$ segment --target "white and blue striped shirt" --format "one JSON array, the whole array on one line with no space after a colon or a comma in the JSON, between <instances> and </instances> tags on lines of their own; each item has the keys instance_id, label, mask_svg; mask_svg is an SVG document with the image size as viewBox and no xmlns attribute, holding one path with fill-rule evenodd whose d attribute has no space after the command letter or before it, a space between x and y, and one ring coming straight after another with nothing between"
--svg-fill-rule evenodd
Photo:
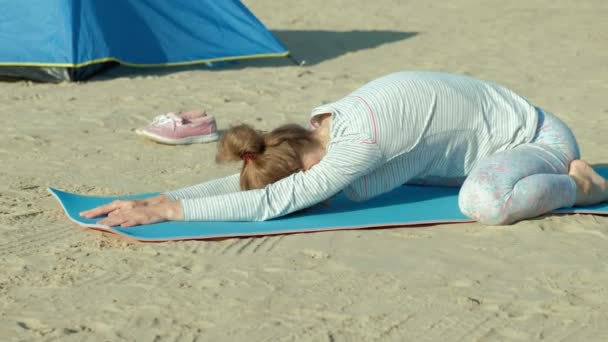
<instances>
[{"instance_id":1,"label":"white and blue striped shirt","mask_svg":"<svg viewBox=\"0 0 608 342\"><path fill-rule=\"evenodd\" d=\"M332 113L330 139L325 157L308 171L295 173L262 189L239 191L239 174L166 193L173 200L180 200L187 220L259 221L278 217L314 205L342 191L352 200L364 200L389 191L409 181L431 178L464 178L478 161L496 152L508 149L531 141L535 134L538 118L535 107L515 93L499 85L464 76L430 72L399 72L382 77L367 84L340 100L315 108L310 116L313 127L317 114Z\"/></svg>"}]
</instances>

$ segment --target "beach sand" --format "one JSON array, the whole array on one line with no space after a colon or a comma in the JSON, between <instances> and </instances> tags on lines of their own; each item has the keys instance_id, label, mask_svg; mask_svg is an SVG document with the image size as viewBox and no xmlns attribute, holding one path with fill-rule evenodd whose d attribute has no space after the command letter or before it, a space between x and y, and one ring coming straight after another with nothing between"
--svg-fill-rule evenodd
<instances>
[{"instance_id":1,"label":"beach sand","mask_svg":"<svg viewBox=\"0 0 608 342\"><path fill-rule=\"evenodd\" d=\"M255 60L213 70L204 67L150 70L114 69L86 83L40 84L28 82L0 82L0 270L0 341L498 341L605 341L608 336L608 218L591 216L543 217L504 227L489 227L478 224L331 232L257 238L159 243L134 243L109 234L86 230L70 223L45 187L49 186L94 195L126 194L173 189L237 172L239 165L214 165L215 144L169 147L143 140L132 132L158 114L179 109L206 108L217 116L220 130L242 121L266 130L286 122L305 123L311 108L339 98L376 77L399 70L431 70L461 73L504 84L569 123L578 137L584 159L594 163L608 163L608 2L602 0L572 1L431 1L419 0L279 1L247 0L246 4L306 66L296 66L289 59Z\"/></svg>"}]
</instances>

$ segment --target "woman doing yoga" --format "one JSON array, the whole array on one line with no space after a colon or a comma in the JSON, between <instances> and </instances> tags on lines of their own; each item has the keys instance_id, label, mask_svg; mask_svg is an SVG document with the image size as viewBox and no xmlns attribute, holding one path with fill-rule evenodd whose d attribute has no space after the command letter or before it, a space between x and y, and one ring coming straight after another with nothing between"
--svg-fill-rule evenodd
<instances>
[{"instance_id":1,"label":"woman doing yoga","mask_svg":"<svg viewBox=\"0 0 608 342\"><path fill-rule=\"evenodd\" d=\"M229 129L218 143L217 160L243 160L241 173L142 200L118 201L81 213L83 217L92 218L107 214L100 224L125 227L171 220L206 221L255 221L273 219L320 203L343 191L351 200L362 201L387 192L403 184L420 184L461 186L458 205L464 214L484 224L500 225L538 216L558 208L598 203L608 200L607 183L586 162L579 160L579 149L572 131L556 116L530 104L527 100L502 86L470 77L432 72L398 72L376 79L337 101L315 108L310 115L310 129L295 125L282 126L268 133L260 133L244 124Z\"/></svg>"}]
</instances>

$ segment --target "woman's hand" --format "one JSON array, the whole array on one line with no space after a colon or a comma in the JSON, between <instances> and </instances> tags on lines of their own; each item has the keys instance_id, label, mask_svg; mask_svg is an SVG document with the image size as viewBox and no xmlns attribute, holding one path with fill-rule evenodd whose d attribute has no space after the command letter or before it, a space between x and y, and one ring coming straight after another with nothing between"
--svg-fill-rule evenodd
<instances>
[{"instance_id":1,"label":"woman's hand","mask_svg":"<svg viewBox=\"0 0 608 342\"><path fill-rule=\"evenodd\" d=\"M171 220L183 220L183 211L180 203L175 201L151 205L141 206L129 208L128 207L116 209L109 213L107 217L97 223L109 226L113 226L130 227L139 225L156 223Z\"/></svg>"},{"instance_id":2,"label":"woman's hand","mask_svg":"<svg viewBox=\"0 0 608 342\"><path fill-rule=\"evenodd\" d=\"M117 210L127 209L131 209L164 203L169 202L169 198L165 195L161 195L157 196L143 199L133 200L117 200L105 205L81 212L79 216L91 219L101 216L108 215L113 212Z\"/></svg>"}]
</instances>

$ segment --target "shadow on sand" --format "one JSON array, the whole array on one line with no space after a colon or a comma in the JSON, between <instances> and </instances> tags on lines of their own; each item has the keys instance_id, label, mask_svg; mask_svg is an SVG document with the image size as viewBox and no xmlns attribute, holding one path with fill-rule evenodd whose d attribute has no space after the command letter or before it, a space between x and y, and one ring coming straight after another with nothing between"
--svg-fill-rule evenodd
<instances>
[{"instance_id":1,"label":"shadow on sand","mask_svg":"<svg viewBox=\"0 0 608 342\"><path fill-rule=\"evenodd\" d=\"M416 36L418 32L380 31L348 31L344 32L334 31L326 31L278 30L272 32L284 45L290 52L290 58L264 58L215 63L213 66L202 64L180 67L142 68L127 67L117 65L111 69L93 77L89 81L107 80L118 77L161 76L176 72L191 70L232 70L253 67L278 67L291 66L295 64L314 65L336 58L344 54L377 47L384 44L400 41Z\"/></svg>"}]
</instances>

